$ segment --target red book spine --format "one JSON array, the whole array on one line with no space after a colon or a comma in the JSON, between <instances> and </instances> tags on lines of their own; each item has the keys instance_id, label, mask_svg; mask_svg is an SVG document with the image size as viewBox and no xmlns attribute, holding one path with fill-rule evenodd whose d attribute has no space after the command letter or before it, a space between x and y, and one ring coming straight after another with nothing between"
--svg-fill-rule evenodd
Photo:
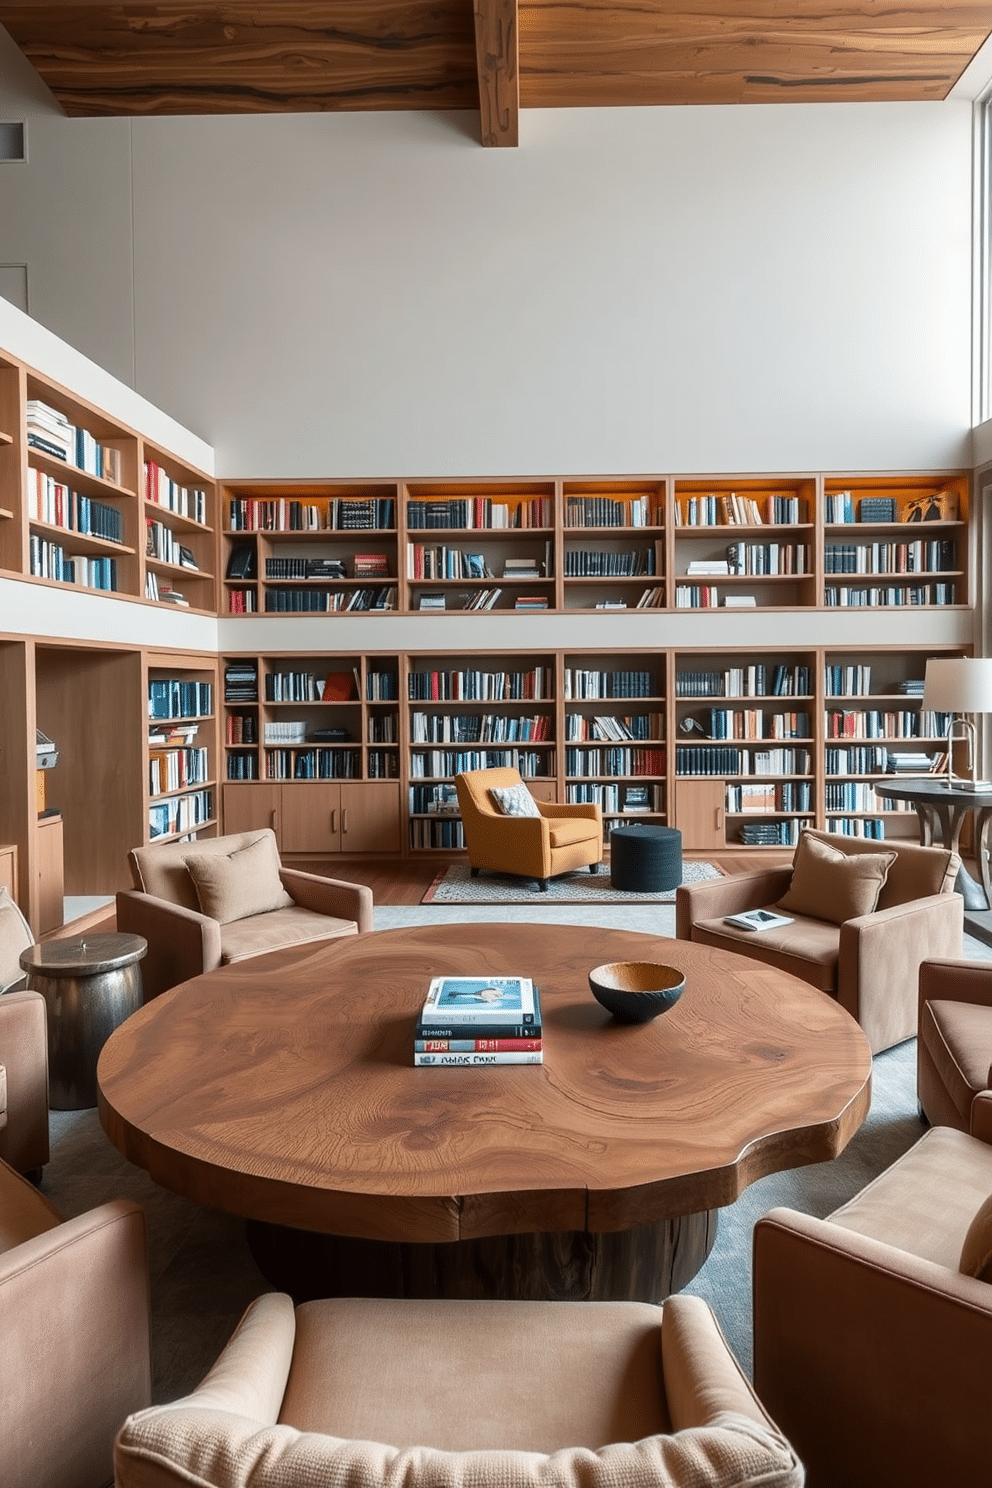
<instances>
[{"instance_id":1,"label":"red book spine","mask_svg":"<svg viewBox=\"0 0 992 1488\"><path fill-rule=\"evenodd\" d=\"M428 1038L415 1041L416 1052L443 1053L454 1051L484 1053L507 1052L537 1052L542 1050L543 1046L542 1038L481 1038L471 1039Z\"/></svg>"}]
</instances>

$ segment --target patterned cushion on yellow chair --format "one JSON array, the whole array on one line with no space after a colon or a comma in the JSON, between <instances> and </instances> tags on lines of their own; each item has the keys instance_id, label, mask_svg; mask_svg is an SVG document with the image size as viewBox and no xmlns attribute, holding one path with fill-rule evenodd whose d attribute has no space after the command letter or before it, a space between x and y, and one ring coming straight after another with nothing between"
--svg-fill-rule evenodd
<instances>
[{"instance_id":1,"label":"patterned cushion on yellow chair","mask_svg":"<svg viewBox=\"0 0 992 1488\"><path fill-rule=\"evenodd\" d=\"M518 817L539 817L540 813L537 804L526 785L522 784L503 788L490 788L488 794L496 808L503 815Z\"/></svg>"}]
</instances>

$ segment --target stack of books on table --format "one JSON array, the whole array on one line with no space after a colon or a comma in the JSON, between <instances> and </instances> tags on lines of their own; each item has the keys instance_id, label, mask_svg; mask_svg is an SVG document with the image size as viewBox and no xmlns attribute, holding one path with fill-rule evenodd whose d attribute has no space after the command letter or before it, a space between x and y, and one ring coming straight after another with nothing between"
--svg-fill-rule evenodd
<instances>
[{"instance_id":1,"label":"stack of books on table","mask_svg":"<svg viewBox=\"0 0 992 1488\"><path fill-rule=\"evenodd\" d=\"M543 1062L543 1034L538 989L526 977L437 977L432 980L414 1032L414 1062L415 1066L539 1064Z\"/></svg>"}]
</instances>

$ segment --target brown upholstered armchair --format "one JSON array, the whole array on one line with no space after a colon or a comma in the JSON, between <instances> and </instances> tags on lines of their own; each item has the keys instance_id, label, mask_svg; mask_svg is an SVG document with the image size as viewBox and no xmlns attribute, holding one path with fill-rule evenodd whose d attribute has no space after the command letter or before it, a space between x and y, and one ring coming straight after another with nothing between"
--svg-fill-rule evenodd
<instances>
[{"instance_id":1,"label":"brown upholstered armchair","mask_svg":"<svg viewBox=\"0 0 992 1488\"><path fill-rule=\"evenodd\" d=\"M988 1362L992 1349L992 1146L952 1128L933 1127L914 1147L851 1201L824 1220L776 1208L755 1225L753 1285L754 1377L759 1396L806 1464L809 1488L920 1488L988 1482L992 1450L992 1412L989 1408Z\"/></svg>"},{"instance_id":2,"label":"brown upholstered armchair","mask_svg":"<svg viewBox=\"0 0 992 1488\"><path fill-rule=\"evenodd\" d=\"M65 1221L33 1186L0 1162L0 1357L3 1361L3 1424L0 1430L0 1480L6 1488L102 1488L112 1480L113 1439L128 1414L147 1406L150 1399L149 1293L144 1216L136 1204L117 1200Z\"/></svg>"},{"instance_id":3,"label":"brown upholstered armchair","mask_svg":"<svg viewBox=\"0 0 992 1488\"><path fill-rule=\"evenodd\" d=\"M992 1143L992 963L927 959L919 969L919 1029L917 1049L918 1098L923 1112L930 1123L955 1127Z\"/></svg>"},{"instance_id":4,"label":"brown upholstered armchair","mask_svg":"<svg viewBox=\"0 0 992 1488\"><path fill-rule=\"evenodd\" d=\"M130 851L129 860L134 889L117 894L117 928L146 937L149 947L141 969L145 1000L208 970L278 949L372 930L373 899L370 888L282 867L273 831L267 828L208 839L148 846Z\"/></svg>"},{"instance_id":5,"label":"brown upholstered armchair","mask_svg":"<svg viewBox=\"0 0 992 1488\"><path fill-rule=\"evenodd\" d=\"M859 1021L874 1054L916 1035L918 970L923 959L961 957L964 901L953 890L960 859L953 851L894 841L862 841L809 830L802 834L793 867L760 870L676 889L676 936L738 952L788 971L837 999ZM779 907L792 923L755 933L727 924L724 917L757 908ZM887 860L877 871L865 859Z\"/></svg>"},{"instance_id":6,"label":"brown upholstered armchair","mask_svg":"<svg viewBox=\"0 0 992 1488\"><path fill-rule=\"evenodd\" d=\"M146 1410L126 1422L115 1447L115 1488L289 1488L330 1482L358 1488L456 1488L489 1483L506 1488L679 1488L800 1488L804 1475L795 1454L762 1409L701 1298L675 1296L661 1307L639 1303L329 1299L294 1307L283 1293L258 1297L210 1374L192 1394L170 1406Z\"/></svg>"},{"instance_id":7,"label":"brown upholstered armchair","mask_svg":"<svg viewBox=\"0 0 992 1488\"><path fill-rule=\"evenodd\" d=\"M602 812L597 803L558 804L538 801L530 794L516 769L502 768L461 773L454 778L473 878L483 869L535 879L541 892L547 892L549 878L584 866L596 873L603 856ZM501 813L495 802L492 791L523 793L527 815Z\"/></svg>"}]
</instances>

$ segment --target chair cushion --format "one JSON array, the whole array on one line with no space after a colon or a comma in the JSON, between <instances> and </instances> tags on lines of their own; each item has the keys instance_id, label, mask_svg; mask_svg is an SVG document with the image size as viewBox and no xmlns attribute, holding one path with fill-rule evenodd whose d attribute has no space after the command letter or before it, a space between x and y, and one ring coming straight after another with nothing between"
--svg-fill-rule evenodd
<instances>
[{"instance_id":1,"label":"chair cushion","mask_svg":"<svg viewBox=\"0 0 992 1488\"><path fill-rule=\"evenodd\" d=\"M34 937L26 920L5 886L0 888L0 993L9 990L24 979L24 974L19 963L20 954L34 943Z\"/></svg>"},{"instance_id":2,"label":"chair cushion","mask_svg":"<svg viewBox=\"0 0 992 1488\"><path fill-rule=\"evenodd\" d=\"M896 854L878 898L877 909L882 910L921 898L953 891L960 862L957 852L938 846L923 846L917 843L900 841L884 844ZM803 835L836 847L841 840L846 855L850 857L879 851L878 844L870 839L843 838L815 829L807 829Z\"/></svg>"},{"instance_id":3,"label":"chair cushion","mask_svg":"<svg viewBox=\"0 0 992 1488\"><path fill-rule=\"evenodd\" d=\"M283 887L279 874L280 863L274 838L266 834L255 842L226 854L190 855L184 861L195 886L202 913L224 925L242 919L289 907L294 902Z\"/></svg>"},{"instance_id":4,"label":"chair cushion","mask_svg":"<svg viewBox=\"0 0 992 1488\"><path fill-rule=\"evenodd\" d=\"M591 840L598 840L600 835L598 823L588 818L547 818L549 826L549 841L552 849L569 846Z\"/></svg>"},{"instance_id":5,"label":"chair cushion","mask_svg":"<svg viewBox=\"0 0 992 1488\"><path fill-rule=\"evenodd\" d=\"M889 869L895 860L895 852L849 854L820 839L803 832L796 850L790 887L778 903L780 911L828 920L837 925L875 911Z\"/></svg>"},{"instance_id":6,"label":"chair cushion","mask_svg":"<svg viewBox=\"0 0 992 1488\"><path fill-rule=\"evenodd\" d=\"M727 924L722 918L702 920L693 924L691 938L695 942L742 954L785 971L831 995L836 993L840 932L839 927L829 921L796 915L791 924L754 933Z\"/></svg>"},{"instance_id":7,"label":"chair cushion","mask_svg":"<svg viewBox=\"0 0 992 1488\"><path fill-rule=\"evenodd\" d=\"M358 933L357 922L324 915L292 905L292 907L227 923L221 927L221 958L224 965L243 960L274 950Z\"/></svg>"},{"instance_id":8,"label":"chair cushion","mask_svg":"<svg viewBox=\"0 0 992 1488\"><path fill-rule=\"evenodd\" d=\"M520 817L539 817L541 813L533 796L525 784L520 784L501 788L493 787L488 790L488 795L501 815Z\"/></svg>"},{"instance_id":9,"label":"chair cushion","mask_svg":"<svg viewBox=\"0 0 992 1488\"><path fill-rule=\"evenodd\" d=\"M958 1272L970 1225L992 1191L992 1147L951 1127L933 1127L906 1153L850 1201L829 1216L832 1223L883 1242L915 1256Z\"/></svg>"},{"instance_id":10,"label":"chair cushion","mask_svg":"<svg viewBox=\"0 0 992 1488\"><path fill-rule=\"evenodd\" d=\"M128 859L134 888L156 897L194 911L200 910L197 893L186 862L190 856L225 855L249 845L264 837L269 837L275 846L275 835L271 828L261 828L242 833L228 834L214 838L199 838L194 841L159 843L131 850Z\"/></svg>"},{"instance_id":11,"label":"chair cushion","mask_svg":"<svg viewBox=\"0 0 992 1488\"><path fill-rule=\"evenodd\" d=\"M990 1088L990 1066L992 1062L992 1007L940 999L928 999L922 1009L919 1026L919 1037L944 1087L960 1116L963 1130L969 1130L972 1101L979 1091Z\"/></svg>"},{"instance_id":12,"label":"chair cushion","mask_svg":"<svg viewBox=\"0 0 992 1488\"><path fill-rule=\"evenodd\" d=\"M992 1282L992 1194L980 1208L969 1226L962 1249L960 1264L960 1269L963 1273L988 1282Z\"/></svg>"}]
</instances>

